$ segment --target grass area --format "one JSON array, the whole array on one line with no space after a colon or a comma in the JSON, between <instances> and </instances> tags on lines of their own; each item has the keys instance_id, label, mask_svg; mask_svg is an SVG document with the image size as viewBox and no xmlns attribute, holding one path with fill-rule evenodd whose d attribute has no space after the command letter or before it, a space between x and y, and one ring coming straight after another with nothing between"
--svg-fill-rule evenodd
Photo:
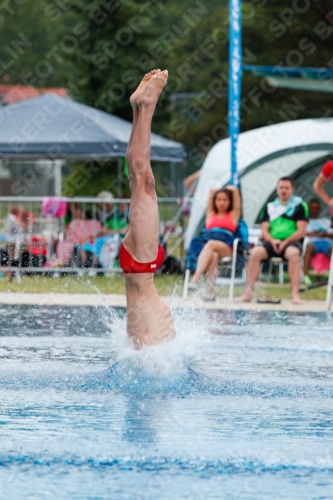
<instances>
[{"instance_id":1,"label":"grass area","mask_svg":"<svg viewBox=\"0 0 333 500\"><path fill-rule=\"evenodd\" d=\"M94 294L99 292L105 294L125 294L125 288L124 277L117 275L107 278L103 276L89 277L65 276L58 278L39 276L23 276L21 284L17 282L15 276L10 283L7 278L0 279L0 292L42 293L73 293ZM164 295L172 295L175 286L177 290L177 283L182 290L183 281L181 276L155 276L155 285L159 294Z\"/></svg>"},{"instance_id":2,"label":"grass area","mask_svg":"<svg viewBox=\"0 0 333 500\"><path fill-rule=\"evenodd\" d=\"M74 293L93 294L99 292L103 294L125 294L124 277L117 275L109 278L101 276L93 277L80 277L66 276L57 278L38 276L24 276L20 285L15 278L10 282L5 278L0 279L0 292L42 293ZM157 291L161 296L174 295L181 296L183 288L183 280L182 276L170 275L172 276L157 275L154 280ZM271 284L269 288L269 297L273 298L290 299L290 284L283 285ZM325 300L326 292L326 286L301 293L302 300ZM267 285L261 282L258 285L258 298L265 298ZM228 288L216 287L216 296L228 298ZM236 297L244 291L244 287L236 287L235 293Z\"/></svg>"},{"instance_id":3,"label":"grass area","mask_svg":"<svg viewBox=\"0 0 333 500\"><path fill-rule=\"evenodd\" d=\"M282 285L274 284L270 286L268 295L269 299L278 298L291 300L291 293L290 284L284 284ZM326 286L306 291L299 293L302 300L326 300ZM260 283L258 287L258 298L266 298L266 292L267 288L265 283ZM237 290L235 295L239 295L242 293Z\"/></svg>"}]
</instances>

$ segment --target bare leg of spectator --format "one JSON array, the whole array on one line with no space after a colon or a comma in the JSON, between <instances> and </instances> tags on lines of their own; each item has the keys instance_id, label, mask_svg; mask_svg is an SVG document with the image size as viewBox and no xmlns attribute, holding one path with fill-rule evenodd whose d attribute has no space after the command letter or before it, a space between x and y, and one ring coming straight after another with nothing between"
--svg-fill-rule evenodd
<instances>
[{"instance_id":1,"label":"bare leg of spectator","mask_svg":"<svg viewBox=\"0 0 333 500\"><path fill-rule=\"evenodd\" d=\"M314 245L312 244L308 244L306 248L306 251L304 257L304 275L308 276L310 265L311 259L314 253Z\"/></svg>"},{"instance_id":2,"label":"bare leg of spectator","mask_svg":"<svg viewBox=\"0 0 333 500\"><path fill-rule=\"evenodd\" d=\"M290 277L291 282L292 302L294 304L301 304L302 302L299 295L300 277L301 268L300 257L300 251L295 247L288 247L285 252L285 257L288 262L288 273Z\"/></svg>"},{"instance_id":3,"label":"bare leg of spectator","mask_svg":"<svg viewBox=\"0 0 333 500\"><path fill-rule=\"evenodd\" d=\"M207 270L208 294L209 293L210 295L214 295L215 291L215 284L218 273L218 269L219 253L216 251L214 251L211 259L210 264Z\"/></svg>"},{"instance_id":4,"label":"bare leg of spectator","mask_svg":"<svg viewBox=\"0 0 333 500\"><path fill-rule=\"evenodd\" d=\"M191 280L191 284L197 284L200 278L205 271L207 271L214 257L214 253L217 253L220 259L224 257L230 257L232 253L230 247L226 243L219 241L215 240L211 240L206 243L198 258L197 268Z\"/></svg>"},{"instance_id":5,"label":"bare leg of spectator","mask_svg":"<svg viewBox=\"0 0 333 500\"><path fill-rule=\"evenodd\" d=\"M87 263L88 259L88 256L86 251L82 249L80 249L80 256L83 266Z\"/></svg>"},{"instance_id":6,"label":"bare leg of spectator","mask_svg":"<svg viewBox=\"0 0 333 500\"><path fill-rule=\"evenodd\" d=\"M254 286L256 281L257 280L261 270L261 262L269 258L267 252L263 246L256 246L251 252L250 258L246 268L247 278L246 288L244 294L234 301L238 303L245 302L250 302L252 299Z\"/></svg>"}]
</instances>

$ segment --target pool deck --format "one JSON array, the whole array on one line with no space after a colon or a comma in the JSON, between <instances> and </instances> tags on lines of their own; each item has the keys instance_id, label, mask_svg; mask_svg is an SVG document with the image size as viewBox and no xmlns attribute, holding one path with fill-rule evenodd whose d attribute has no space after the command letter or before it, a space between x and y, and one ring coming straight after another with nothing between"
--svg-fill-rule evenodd
<instances>
[{"instance_id":1,"label":"pool deck","mask_svg":"<svg viewBox=\"0 0 333 500\"><path fill-rule=\"evenodd\" d=\"M125 295L119 295L111 294L107 295L89 294L77 294L55 293L44 294L34 293L12 293L0 293L0 304L19 304L42 305L67 305L86 306L90 305L126 307L126 299ZM293 305L290 300L282 300L280 304L263 304L255 302L241 304L227 301L219 297L215 302L203 302L200 298L192 297L185 299L178 297L162 297L165 302L171 306L178 308L233 310L248 310L308 312L325 312L325 301L304 300L301 305Z\"/></svg>"}]
</instances>

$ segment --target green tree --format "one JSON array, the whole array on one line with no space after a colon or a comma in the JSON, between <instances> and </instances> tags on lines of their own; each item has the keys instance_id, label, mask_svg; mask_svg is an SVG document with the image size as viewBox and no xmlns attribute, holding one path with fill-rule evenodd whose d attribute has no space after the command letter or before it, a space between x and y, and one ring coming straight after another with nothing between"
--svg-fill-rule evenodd
<instances>
[{"instance_id":1,"label":"green tree","mask_svg":"<svg viewBox=\"0 0 333 500\"><path fill-rule=\"evenodd\" d=\"M56 86L61 84L60 65L60 60L55 60L50 51L56 47L57 33L59 29L59 22L51 23L47 14L48 0L5 0L0 7L0 25L1 41L0 68L0 80L4 83L11 84L26 83L36 87L47 86Z\"/></svg>"},{"instance_id":2,"label":"green tree","mask_svg":"<svg viewBox=\"0 0 333 500\"><path fill-rule=\"evenodd\" d=\"M67 5L69 14L66 18L61 35L63 39L73 40L73 51L68 50L67 56L72 66L73 71L69 83L78 98L87 104L118 115L126 119L131 119L131 109L128 102L129 97L142 79L143 74L138 61L141 55L147 51L156 31L149 13L143 9L142 1L136 0L107 1L101 0L70 0Z\"/></svg>"},{"instance_id":3,"label":"green tree","mask_svg":"<svg viewBox=\"0 0 333 500\"><path fill-rule=\"evenodd\" d=\"M159 63L169 68L170 75L177 75L182 88L176 92L194 93L194 98L181 100L172 109L172 116L162 132L172 138L184 142L190 151L189 159L193 164L193 168L198 168L213 143L228 136L227 106L228 86L228 23L229 11L227 1L218 6L216 2L205 3L207 13L189 32L186 36L180 38L173 48ZM250 2L243 2L243 64L276 66L328 68L333 66L332 51L333 36L329 12L332 8L323 0L304 2L293 2L282 0L278 3L265 0L254 0ZM259 77L244 71L242 93L241 132L272 123L288 120L323 116L332 106L332 94L271 87ZM326 32L323 26L319 29L320 23L325 24ZM187 1L185 12L189 12ZM175 6L172 13L176 14ZM166 91L172 92L171 88Z\"/></svg>"}]
</instances>

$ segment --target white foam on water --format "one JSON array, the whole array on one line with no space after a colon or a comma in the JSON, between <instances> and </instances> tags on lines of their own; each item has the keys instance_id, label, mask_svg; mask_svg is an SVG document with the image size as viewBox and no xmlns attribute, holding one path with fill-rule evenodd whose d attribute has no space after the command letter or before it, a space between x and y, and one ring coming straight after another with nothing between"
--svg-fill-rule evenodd
<instances>
[{"instance_id":1,"label":"white foam on water","mask_svg":"<svg viewBox=\"0 0 333 500\"><path fill-rule=\"evenodd\" d=\"M135 349L126 331L126 315L121 317L115 308L105 307L105 320L111 331L110 340L114 354L113 364L118 375L123 375L129 385L132 381L135 385L149 380L151 385L155 382L160 383L163 379L169 383L184 375L190 363L200 352L204 345L210 342L211 336L207 327L208 323L206 311L194 309L171 309L176 331L176 338L172 341L152 346L144 346L140 349Z\"/></svg>"}]
</instances>

